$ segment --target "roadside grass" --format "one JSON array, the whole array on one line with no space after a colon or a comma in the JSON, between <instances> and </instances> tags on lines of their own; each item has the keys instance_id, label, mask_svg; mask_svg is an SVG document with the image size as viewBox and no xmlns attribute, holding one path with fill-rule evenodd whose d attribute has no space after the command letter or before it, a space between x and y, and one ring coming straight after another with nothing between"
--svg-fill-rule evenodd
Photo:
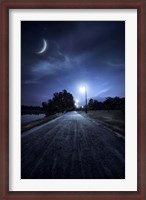
<instances>
[{"instance_id":1,"label":"roadside grass","mask_svg":"<svg viewBox=\"0 0 146 200\"><path fill-rule=\"evenodd\" d=\"M21 124L21 133L23 133L23 132L31 129L38 126L48 122L62 115L62 112L61 114L57 114L51 115L47 117L46 117L36 120L31 121L27 123Z\"/></svg>"},{"instance_id":2,"label":"roadside grass","mask_svg":"<svg viewBox=\"0 0 146 200\"><path fill-rule=\"evenodd\" d=\"M81 111L79 111L80 114L86 117L88 117L94 120L100 124L120 134L123 136L125 136L125 114L123 114L121 110L108 110L110 111L104 110L98 110L94 111L88 111L87 115L85 112Z\"/></svg>"}]
</instances>

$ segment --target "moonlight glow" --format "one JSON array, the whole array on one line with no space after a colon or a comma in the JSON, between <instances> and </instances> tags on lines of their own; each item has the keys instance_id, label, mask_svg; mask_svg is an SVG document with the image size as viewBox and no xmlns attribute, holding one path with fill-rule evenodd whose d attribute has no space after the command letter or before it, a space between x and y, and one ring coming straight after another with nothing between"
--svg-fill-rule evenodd
<instances>
[{"instance_id":1,"label":"moonlight glow","mask_svg":"<svg viewBox=\"0 0 146 200\"><path fill-rule=\"evenodd\" d=\"M125 96L125 21L22 21L21 24L21 89L21 97L23 105L31 105L38 106L52 98L54 93L66 90L72 94L74 98L80 100L80 106L84 104L85 89L83 86L80 91L79 87L87 84L88 101L91 98L101 101L110 96L112 97L116 96L123 97ZM36 48L38 45L38 41L41 41L41 46L36 53Z\"/></svg>"},{"instance_id":2,"label":"moonlight glow","mask_svg":"<svg viewBox=\"0 0 146 200\"><path fill-rule=\"evenodd\" d=\"M44 52L45 52L45 51L47 47L47 43L45 39L43 39L43 48L38 52L36 53L41 54Z\"/></svg>"}]
</instances>

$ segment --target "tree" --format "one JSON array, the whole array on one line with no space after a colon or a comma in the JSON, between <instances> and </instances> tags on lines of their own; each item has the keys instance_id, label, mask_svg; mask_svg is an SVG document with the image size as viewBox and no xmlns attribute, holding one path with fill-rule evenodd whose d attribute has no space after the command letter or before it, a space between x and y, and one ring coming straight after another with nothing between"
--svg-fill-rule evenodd
<instances>
[{"instance_id":1,"label":"tree","mask_svg":"<svg viewBox=\"0 0 146 200\"><path fill-rule=\"evenodd\" d=\"M99 110L103 109L103 103L96 100L90 99L88 105L89 110Z\"/></svg>"},{"instance_id":2,"label":"tree","mask_svg":"<svg viewBox=\"0 0 146 200\"><path fill-rule=\"evenodd\" d=\"M94 100L92 99L90 99L88 105L88 109L90 110L94 110Z\"/></svg>"},{"instance_id":3,"label":"tree","mask_svg":"<svg viewBox=\"0 0 146 200\"><path fill-rule=\"evenodd\" d=\"M53 94L53 98L48 101L47 106L47 108L45 103L44 108L45 108L48 115L53 114L59 112L63 112L67 111L66 112L74 109L74 100L72 94L71 94L65 90L61 91L63 92L57 92Z\"/></svg>"},{"instance_id":4,"label":"tree","mask_svg":"<svg viewBox=\"0 0 146 200\"><path fill-rule=\"evenodd\" d=\"M108 111L112 109L113 109L113 98L111 97L107 97L105 101L104 102L105 109L109 110Z\"/></svg>"},{"instance_id":5,"label":"tree","mask_svg":"<svg viewBox=\"0 0 146 200\"><path fill-rule=\"evenodd\" d=\"M48 108L48 104L46 102L42 102L42 106L44 111L47 116L49 111Z\"/></svg>"},{"instance_id":6,"label":"tree","mask_svg":"<svg viewBox=\"0 0 146 200\"><path fill-rule=\"evenodd\" d=\"M109 111L110 110L121 110L124 115L125 109L125 98L121 98L116 96L117 97L107 97L104 102L100 102L96 100L92 99L89 100L88 107L89 110L99 110L104 109Z\"/></svg>"}]
</instances>

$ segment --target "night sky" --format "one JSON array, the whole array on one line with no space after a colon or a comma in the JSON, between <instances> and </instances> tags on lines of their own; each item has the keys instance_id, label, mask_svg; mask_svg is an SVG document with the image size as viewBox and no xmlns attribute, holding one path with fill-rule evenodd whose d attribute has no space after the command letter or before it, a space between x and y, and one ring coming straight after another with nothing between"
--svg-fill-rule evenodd
<instances>
[{"instance_id":1,"label":"night sky","mask_svg":"<svg viewBox=\"0 0 146 200\"><path fill-rule=\"evenodd\" d=\"M84 94L80 92L79 88L84 85L86 85L88 92L88 100L91 98L99 100L104 100L105 97L113 97L117 96L121 97L125 97L125 22L123 21L57 21L42 21L23 21L21 25L21 100L23 105L40 105L43 101L47 102L52 97L54 92L59 92L65 89L72 94L74 98L79 100L79 105L83 104L84 100ZM44 52L40 53L44 48Z\"/></svg>"}]
</instances>

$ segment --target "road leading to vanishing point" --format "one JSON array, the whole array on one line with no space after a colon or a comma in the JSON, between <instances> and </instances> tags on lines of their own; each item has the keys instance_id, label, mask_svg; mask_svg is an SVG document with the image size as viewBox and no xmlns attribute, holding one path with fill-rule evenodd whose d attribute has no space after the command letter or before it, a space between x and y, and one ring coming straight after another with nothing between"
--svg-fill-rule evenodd
<instances>
[{"instance_id":1,"label":"road leading to vanishing point","mask_svg":"<svg viewBox=\"0 0 146 200\"><path fill-rule=\"evenodd\" d=\"M45 124L27 131L22 134L21 143L21 178L24 179L125 179L125 141L112 132L91 120L81 115L74 111L65 114L60 117Z\"/></svg>"}]
</instances>

